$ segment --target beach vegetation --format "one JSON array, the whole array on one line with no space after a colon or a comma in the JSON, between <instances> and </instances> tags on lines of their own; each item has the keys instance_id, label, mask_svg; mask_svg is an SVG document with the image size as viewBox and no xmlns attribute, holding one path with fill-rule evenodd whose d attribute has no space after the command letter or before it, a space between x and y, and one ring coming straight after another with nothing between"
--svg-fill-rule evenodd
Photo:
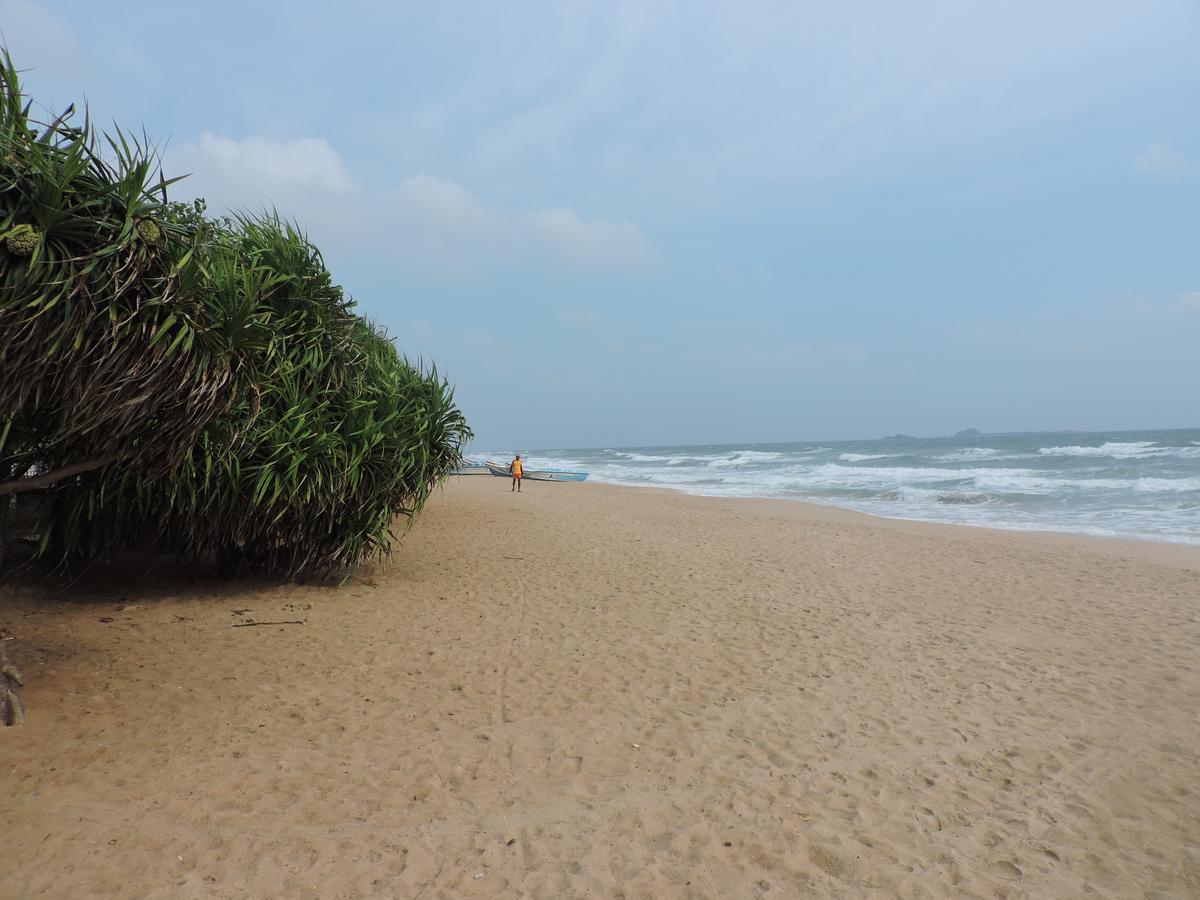
<instances>
[{"instance_id":1,"label":"beach vegetation","mask_svg":"<svg viewBox=\"0 0 1200 900\"><path fill-rule=\"evenodd\" d=\"M144 548L215 559L227 570L296 573L347 566L390 549L394 523L411 521L437 483L453 469L471 432L438 368L405 358L383 330L359 315L302 229L273 211L215 218L201 201L173 202L150 140L119 130L102 134L76 109L40 122L6 51L0 55L0 535L13 498L38 495L34 555L47 563L70 564L102 557L124 548Z\"/></svg>"}]
</instances>

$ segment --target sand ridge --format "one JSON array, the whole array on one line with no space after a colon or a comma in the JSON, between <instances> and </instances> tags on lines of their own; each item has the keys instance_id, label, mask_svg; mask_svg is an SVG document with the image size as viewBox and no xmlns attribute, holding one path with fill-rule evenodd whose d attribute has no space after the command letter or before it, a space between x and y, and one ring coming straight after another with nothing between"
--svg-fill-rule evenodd
<instances>
[{"instance_id":1,"label":"sand ridge","mask_svg":"<svg viewBox=\"0 0 1200 900\"><path fill-rule=\"evenodd\" d=\"M393 559L356 572L342 588L176 578L82 584L52 603L33 587L0 583L0 615L27 676L27 724L0 734L0 799L11 861L0 874L0 896L579 897L1200 896L1200 551L1156 559L1152 547L893 523L783 503L707 499L597 485L531 485L517 498L499 478L462 478L436 497ZM232 628L247 620L304 620L304 625Z\"/></svg>"}]
</instances>

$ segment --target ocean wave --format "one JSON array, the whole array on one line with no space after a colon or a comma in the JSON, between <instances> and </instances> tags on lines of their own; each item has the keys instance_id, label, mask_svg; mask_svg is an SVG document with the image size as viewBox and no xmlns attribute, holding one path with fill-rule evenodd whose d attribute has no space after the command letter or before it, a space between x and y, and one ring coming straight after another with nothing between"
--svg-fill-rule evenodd
<instances>
[{"instance_id":1,"label":"ocean wave","mask_svg":"<svg viewBox=\"0 0 1200 900\"><path fill-rule=\"evenodd\" d=\"M995 499L991 495L984 493L977 493L964 492L960 493L952 493L938 494L937 501L944 504L967 505L978 505L991 502Z\"/></svg>"},{"instance_id":2,"label":"ocean wave","mask_svg":"<svg viewBox=\"0 0 1200 900\"><path fill-rule=\"evenodd\" d=\"M993 475L1017 477L1032 476L1037 474L1035 470L1022 468L958 468L881 466L875 467L845 466L834 463L828 463L808 470L808 474L818 479L825 479L834 483L842 481L857 483L865 481L888 481L896 483L913 482L946 482L959 481L983 475Z\"/></svg>"},{"instance_id":3,"label":"ocean wave","mask_svg":"<svg viewBox=\"0 0 1200 900\"><path fill-rule=\"evenodd\" d=\"M1039 448L1038 453L1045 456L1107 457L1118 459L1127 459L1161 454L1164 448L1158 448L1156 441L1140 441L1136 442L1107 442L1098 447L1076 445Z\"/></svg>"},{"instance_id":4,"label":"ocean wave","mask_svg":"<svg viewBox=\"0 0 1200 900\"><path fill-rule=\"evenodd\" d=\"M1126 440L1107 440L1110 435L1078 434L1079 445L1050 446L1054 438L1030 441L987 438L991 446L919 445L901 448L874 442L834 445L761 445L743 448L704 446L630 449L544 451L529 458L530 466L546 465L590 471L592 481L673 489L687 494L732 497L777 497L834 505L888 516L1009 528L1133 536L1200 543L1200 432L1186 434L1148 433L1128 435ZM512 449L482 455L507 462Z\"/></svg>"},{"instance_id":5,"label":"ocean wave","mask_svg":"<svg viewBox=\"0 0 1200 900\"><path fill-rule=\"evenodd\" d=\"M1148 492L1187 492L1200 491L1200 478L1187 478L1171 479L1147 477L1134 479L1133 490Z\"/></svg>"},{"instance_id":6,"label":"ocean wave","mask_svg":"<svg viewBox=\"0 0 1200 900\"><path fill-rule=\"evenodd\" d=\"M777 452L743 450L745 451L735 451L731 456L714 459L708 462L708 467L713 468L740 467L756 463L768 462L781 459L784 454Z\"/></svg>"},{"instance_id":7,"label":"ocean wave","mask_svg":"<svg viewBox=\"0 0 1200 900\"><path fill-rule=\"evenodd\" d=\"M974 506L994 502L998 499L987 493L962 491L943 491L903 486L896 489L881 491L873 495L870 499L877 499L894 502L904 502L914 504L926 504L931 503Z\"/></svg>"},{"instance_id":8,"label":"ocean wave","mask_svg":"<svg viewBox=\"0 0 1200 900\"><path fill-rule=\"evenodd\" d=\"M932 457L932 461L941 462L967 462L995 457L1000 451L990 448L972 447Z\"/></svg>"},{"instance_id":9,"label":"ocean wave","mask_svg":"<svg viewBox=\"0 0 1200 900\"><path fill-rule=\"evenodd\" d=\"M633 452L615 451L613 455L635 462L665 462L669 464L676 464L681 461L686 461L690 457L682 456L667 456L647 454L642 454Z\"/></svg>"},{"instance_id":10,"label":"ocean wave","mask_svg":"<svg viewBox=\"0 0 1200 900\"><path fill-rule=\"evenodd\" d=\"M830 463L810 469L797 469L780 474L792 488L805 487L819 489L892 489L915 485L940 485L960 491L969 488L992 494L1051 494L1067 491L1131 491L1151 493L1200 491L1200 478L1171 478L1151 477L1129 478L1091 478L1063 477L1037 470L1022 468L860 467Z\"/></svg>"},{"instance_id":11,"label":"ocean wave","mask_svg":"<svg viewBox=\"0 0 1200 900\"><path fill-rule=\"evenodd\" d=\"M1165 478L1147 477L1122 479L1114 478L1076 478L1050 477L1035 475L1021 477L993 476L983 473L973 477L974 484L982 489L1000 492L1039 494L1054 494L1065 490L1122 492L1131 491L1144 493L1187 492L1200 491L1200 478Z\"/></svg>"},{"instance_id":12,"label":"ocean wave","mask_svg":"<svg viewBox=\"0 0 1200 900\"><path fill-rule=\"evenodd\" d=\"M1098 447L1082 446L1071 446L1040 448L1038 453L1044 456L1110 458L1120 460L1169 457L1191 459L1200 458L1200 446L1162 446L1152 440L1143 442L1109 442Z\"/></svg>"},{"instance_id":13,"label":"ocean wave","mask_svg":"<svg viewBox=\"0 0 1200 900\"><path fill-rule=\"evenodd\" d=\"M1200 477L1079 477L1082 472L1056 472L1027 468L863 466L828 463L817 465L781 461L777 466L750 465L755 463L779 461L784 454L742 450L732 456L703 461L696 457L658 457L668 465L634 466L631 459L601 463L562 459L552 460L556 465L590 471L594 480L628 484L651 484L667 487L707 486L727 493L748 496L806 495L812 492L870 492L879 499L889 499L888 492L900 492L892 499L971 505L1002 497L1107 494L1200 494ZM542 464L534 457L530 466Z\"/></svg>"},{"instance_id":14,"label":"ocean wave","mask_svg":"<svg viewBox=\"0 0 1200 900\"><path fill-rule=\"evenodd\" d=\"M646 468L634 468L619 464L584 464L579 468L589 472L589 477L592 481L628 485L650 485L671 488L683 488L689 485L701 484L719 488L722 482L720 477L701 469L678 470L664 467Z\"/></svg>"}]
</instances>

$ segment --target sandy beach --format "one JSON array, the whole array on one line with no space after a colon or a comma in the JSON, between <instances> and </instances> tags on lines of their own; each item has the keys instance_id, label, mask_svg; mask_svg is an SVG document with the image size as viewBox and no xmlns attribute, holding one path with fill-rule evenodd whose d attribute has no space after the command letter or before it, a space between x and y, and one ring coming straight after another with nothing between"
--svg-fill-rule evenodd
<instances>
[{"instance_id":1,"label":"sandy beach","mask_svg":"<svg viewBox=\"0 0 1200 900\"><path fill-rule=\"evenodd\" d=\"M0 622L26 678L26 724L0 731L1 897L962 897L1200 897L1200 548L1013 533L889 521L783 501L730 501L600 485L531 484L517 497L500 478L470 477L439 492L391 560L354 571L343 586L220 581L158 569L140 581L97 572L70 585L0 584Z\"/></svg>"}]
</instances>

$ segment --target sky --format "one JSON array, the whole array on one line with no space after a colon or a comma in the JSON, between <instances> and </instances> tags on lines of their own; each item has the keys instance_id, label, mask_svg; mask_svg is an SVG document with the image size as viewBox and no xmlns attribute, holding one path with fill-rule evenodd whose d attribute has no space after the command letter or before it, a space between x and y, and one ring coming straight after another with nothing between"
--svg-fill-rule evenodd
<instances>
[{"instance_id":1,"label":"sky","mask_svg":"<svg viewBox=\"0 0 1200 900\"><path fill-rule=\"evenodd\" d=\"M791 441L982 431L1196 427L1200 418L1200 7L1195 1L942 2L475 2L203 3L0 0L0 32L37 104L51 112L85 101L96 121L145 130L158 145L177 200L203 195L212 210L275 208L304 227L362 313L388 330L406 356L435 364L452 382L481 449L536 449Z\"/></svg>"}]
</instances>

